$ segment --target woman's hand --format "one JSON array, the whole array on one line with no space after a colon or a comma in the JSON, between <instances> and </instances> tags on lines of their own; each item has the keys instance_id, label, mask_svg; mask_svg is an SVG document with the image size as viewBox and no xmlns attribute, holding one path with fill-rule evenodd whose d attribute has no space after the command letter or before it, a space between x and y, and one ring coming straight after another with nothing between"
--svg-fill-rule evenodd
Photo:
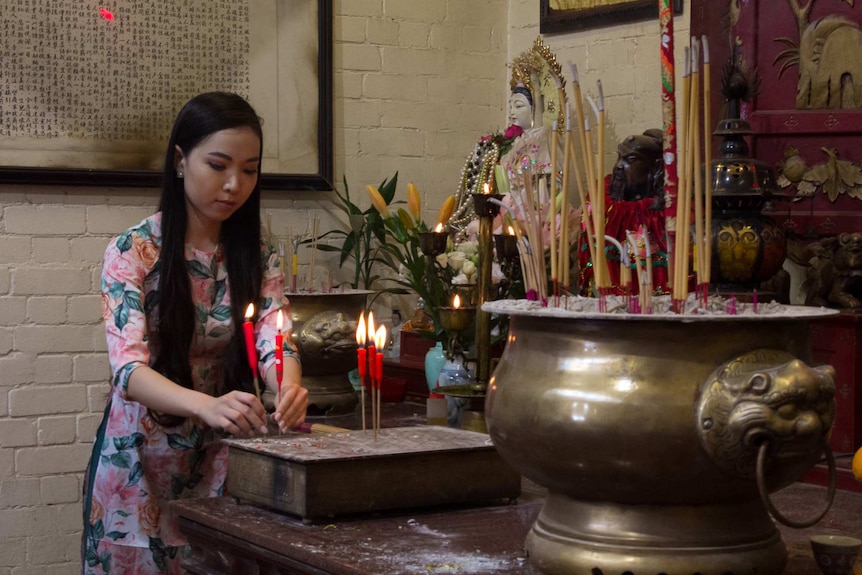
<instances>
[{"instance_id":1,"label":"woman's hand","mask_svg":"<svg viewBox=\"0 0 862 575\"><path fill-rule=\"evenodd\" d=\"M255 395L238 391L233 391L225 395L218 397L210 397L198 412L198 417L211 428L223 430L235 436L248 436L258 433L267 434L266 415L264 407Z\"/></svg>"},{"instance_id":2,"label":"woman's hand","mask_svg":"<svg viewBox=\"0 0 862 575\"><path fill-rule=\"evenodd\" d=\"M278 423L279 428L282 433L287 431L299 425L304 422L308 403L308 391L299 384L289 383L282 384L280 400L273 415L273 419Z\"/></svg>"}]
</instances>

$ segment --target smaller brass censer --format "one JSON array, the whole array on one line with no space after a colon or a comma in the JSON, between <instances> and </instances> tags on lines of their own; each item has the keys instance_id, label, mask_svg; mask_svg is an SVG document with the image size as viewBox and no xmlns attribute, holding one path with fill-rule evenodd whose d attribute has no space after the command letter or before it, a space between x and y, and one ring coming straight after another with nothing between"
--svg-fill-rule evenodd
<instances>
[{"instance_id":1,"label":"smaller brass censer","mask_svg":"<svg viewBox=\"0 0 862 575\"><path fill-rule=\"evenodd\" d=\"M745 138L753 133L749 123L740 117L740 101L748 101L758 91L759 81L740 64L737 50L735 49L724 67L722 77L722 92L727 102L727 117L719 121L713 135L723 137L718 156L709 165L714 190L712 200L713 215L711 228L713 251L711 275L717 291L727 293L750 293L775 275L781 268L786 255L786 240L784 232L775 221L761 213L768 200L778 196L778 188L772 168L764 162L749 157L749 147Z\"/></svg>"}]
</instances>

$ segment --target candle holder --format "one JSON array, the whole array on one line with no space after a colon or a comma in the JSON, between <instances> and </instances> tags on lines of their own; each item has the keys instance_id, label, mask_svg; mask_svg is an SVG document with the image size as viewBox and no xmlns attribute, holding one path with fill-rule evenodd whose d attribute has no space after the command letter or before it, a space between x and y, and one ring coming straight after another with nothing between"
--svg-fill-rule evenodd
<instances>
[{"instance_id":1,"label":"candle holder","mask_svg":"<svg viewBox=\"0 0 862 575\"><path fill-rule=\"evenodd\" d=\"M441 325L447 332L460 332L466 330L471 324L475 311L475 307L439 307L439 313Z\"/></svg>"},{"instance_id":2,"label":"candle holder","mask_svg":"<svg viewBox=\"0 0 862 575\"><path fill-rule=\"evenodd\" d=\"M475 214L479 217L496 217L499 213L501 206L488 200L492 198L498 201L501 201L503 196L499 194L472 193Z\"/></svg>"},{"instance_id":3,"label":"candle holder","mask_svg":"<svg viewBox=\"0 0 862 575\"><path fill-rule=\"evenodd\" d=\"M466 306L468 307L440 307L438 310L440 325L446 333L447 339L444 346L447 359L452 360L458 356L464 356L465 348L462 342L461 333L471 328L476 312L476 307Z\"/></svg>"},{"instance_id":4,"label":"candle holder","mask_svg":"<svg viewBox=\"0 0 862 575\"><path fill-rule=\"evenodd\" d=\"M507 234L496 234L494 238L497 256L501 260L514 260L518 258L519 254L516 236Z\"/></svg>"},{"instance_id":5,"label":"candle holder","mask_svg":"<svg viewBox=\"0 0 862 575\"><path fill-rule=\"evenodd\" d=\"M444 232L432 232L422 232L418 233L420 249L425 256L436 256L445 252L448 238L448 234Z\"/></svg>"}]
</instances>

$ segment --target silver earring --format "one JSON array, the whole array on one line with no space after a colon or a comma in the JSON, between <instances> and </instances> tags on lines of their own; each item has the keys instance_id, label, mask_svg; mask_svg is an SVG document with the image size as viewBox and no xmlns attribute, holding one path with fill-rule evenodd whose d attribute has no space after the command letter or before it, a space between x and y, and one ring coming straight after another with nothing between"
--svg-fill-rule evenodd
<instances>
[{"instance_id":1,"label":"silver earring","mask_svg":"<svg viewBox=\"0 0 862 575\"><path fill-rule=\"evenodd\" d=\"M185 178L184 177L184 173L180 171L177 172L177 177L181 179Z\"/></svg>"}]
</instances>

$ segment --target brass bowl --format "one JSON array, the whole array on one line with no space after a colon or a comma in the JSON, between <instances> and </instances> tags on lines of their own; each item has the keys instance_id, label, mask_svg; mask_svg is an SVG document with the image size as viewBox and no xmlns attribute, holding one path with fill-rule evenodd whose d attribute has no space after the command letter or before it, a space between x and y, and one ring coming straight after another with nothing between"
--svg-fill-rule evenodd
<instances>
[{"instance_id":1,"label":"brass bowl","mask_svg":"<svg viewBox=\"0 0 862 575\"><path fill-rule=\"evenodd\" d=\"M367 296L374 292L366 290L346 290L342 292L285 293L289 301L292 324L291 342L298 348L302 364L302 382L309 392L308 416L338 415L351 413L358 402L355 391L348 378L347 373L356 368L357 359L355 333L359 316L365 309Z\"/></svg>"},{"instance_id":2,"label":"brass bowl","mask_svg":"<svg viewBox=\"0 0 862 575\"><path fill-rule=\"evenodd\" d=\"M769 440L771 448L766 481L771 491L789 484L820 459L822 445L834 420L834 372L830 367L811 369L806 317L762 319L737 316L700 321L695 317L629 316L623 320L609 316L519 312L502 301L484 305L486 312L511 314L507 347L488 385L486 416L491 439L505 460L526 477L548 489L548 498L526 541L532 563L544 573L748 573L781 575L787 553L759 495L754 471L759 444Z\"/></svg>"}]
</instances>

